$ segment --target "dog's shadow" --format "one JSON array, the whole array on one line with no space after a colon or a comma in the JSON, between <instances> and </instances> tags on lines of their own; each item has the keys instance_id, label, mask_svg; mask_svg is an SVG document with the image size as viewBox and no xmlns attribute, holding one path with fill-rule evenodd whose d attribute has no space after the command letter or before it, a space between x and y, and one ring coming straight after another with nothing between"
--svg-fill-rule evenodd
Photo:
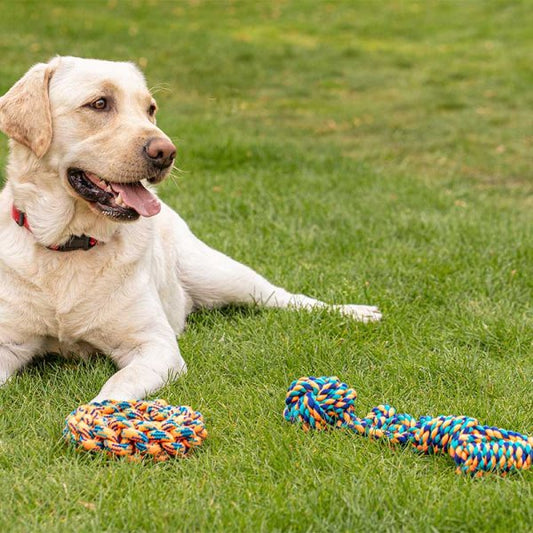
<instances>
[{"instance_id":1,"label":"dog's shadow","mask_svg":"<svg viewBox=\"0 0 533 533\"><path fill-rule=\"evenodd\" d=\"M216 322L222 319L227 322L236 322L240 320L257 316L264 314L265 309L255 305L244 305L233 304L222 307L211 309L198 309L191 313L187 318L185 331L195 329L212 326Z\"/></svg>"},{"instance_id":2,"label":"dog's shadow","mask_svg":"<svg viewBox=\"0 0 533 533\"><path fill-rule=\"evenodd\" d=\"M116 370L112 360L99 352L87 358L80 357L75 354L65 356L55 353L47 353L34 359L13 377L18 382L17 387L33 396L41 398L48 396L50 391L56 391L56 399L62 398L66 403L70 403L75 397L78 402L94 396L101 386Z\"/></svg>"}]
</instances>

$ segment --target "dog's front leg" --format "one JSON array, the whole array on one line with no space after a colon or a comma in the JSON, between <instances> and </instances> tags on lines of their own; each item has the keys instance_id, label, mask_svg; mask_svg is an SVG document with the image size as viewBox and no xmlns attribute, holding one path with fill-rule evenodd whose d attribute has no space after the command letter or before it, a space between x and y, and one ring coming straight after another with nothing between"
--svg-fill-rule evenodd
<instances>
[{"instance_id":1,"label":"dog's front leg","mask_svg":"<svg viewBox=\"0 0 533 533\"><path fill-rule=\"evenodd\" d=\"M42 346L42 340L38 338L25 341L16 341L16 340L0 343L0 386L4 384L12 375L31 361L36 354L40 353Z\"/></svg>"},{"instance_id":2,"label":"dog's front leg","mask_svg":"<svg viewBox=\"0 0 533 533\"><path fill-rule=\"evenodd\" d=\"M172 333L167 339L159 339L145 340L139 345L122 345L111 353L112 358L120 368L104 385L93 401L102 401L107 399L122 400L134 400L141 399L162 387L166 382L171 381L186 372L186 365L182 357L175 337Z\"/></svg>"}]
</instances>

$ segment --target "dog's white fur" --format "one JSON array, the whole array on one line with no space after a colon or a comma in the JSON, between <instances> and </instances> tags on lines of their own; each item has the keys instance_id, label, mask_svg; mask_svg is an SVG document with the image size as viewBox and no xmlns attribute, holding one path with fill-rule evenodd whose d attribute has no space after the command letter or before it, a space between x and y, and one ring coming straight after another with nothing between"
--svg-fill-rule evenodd
<instances>
[{"instance_id":1,"label":"dog's white fur","mask_svg":"<svg viewBox=\"0 0 533 533\"><path fill-rule=\"evenodd\" d=\"M167 138L146 110L154 101L139 70L132 64L58 56L48 63L35 65L0 101L0 129L11 138L6 184L0 196L0 385L37 355L52 352L86 355L96 352L108 354L120 369L107 381L95 399L137 399L154 391L187 370L175 337L182 332L187 315L195 308L221 306L232 303L255 303L270 307L314 308L323 306L362 321L379 320L381 316L376 307L353 305L331 306L303 295L293 294L272 284L246 266L207 246L193 235L184 221L164 203L158 215L123 224L95 212L70 186L65 176L69 167L80 167L111 181L133 181L148 177L140 156L142 144L150 137ZM72 235L90 235L102 243L88 251L57 252L46 247L63 243ZM116 103L113 113L97 113L86 105L104 95ZM12 204L26 213L33 232L17 225L11 216Z\"/></svg>"}]
</instances>

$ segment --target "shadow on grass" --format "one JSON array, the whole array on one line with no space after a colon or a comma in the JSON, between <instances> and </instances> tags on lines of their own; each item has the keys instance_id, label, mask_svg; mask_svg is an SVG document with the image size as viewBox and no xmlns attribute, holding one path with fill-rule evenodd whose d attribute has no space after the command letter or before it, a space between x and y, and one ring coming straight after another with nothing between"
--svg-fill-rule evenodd
<instances>
[{"instance_id":1,"label":"shadow on grass","mask_svg":"<svg viewBox=\"0 0 533 533\"><path fill-rule=\"evenodd\" d=\"M60 373L69 374L86 374L91 369L95 367L96 362L101 369L107 368L110 372L115 368L112 361L105 355L100 353L96 353L87 359L76 356L76 354L72 354L66 357L56 353L49 353L36 358L22 369L19 373L20 376L39 377L42 379L44 375Z\"/></svg>"},{"instance_id":2,"label":"shadow on grass","mask_svg":"<svg viewBox=\"0 0 533 533\"><path fill-rule=\"evenodd\" d=\"M192 312L187 318L187 328L189 329L206 326L210 326L215 321L219 319L223 319L229 322L235 322L241 319L249 318L258 316L265 312L265 309L258 306L250 305L229 305L220 308L210 309L202 309Z\"/></svg>"}]
</instances>

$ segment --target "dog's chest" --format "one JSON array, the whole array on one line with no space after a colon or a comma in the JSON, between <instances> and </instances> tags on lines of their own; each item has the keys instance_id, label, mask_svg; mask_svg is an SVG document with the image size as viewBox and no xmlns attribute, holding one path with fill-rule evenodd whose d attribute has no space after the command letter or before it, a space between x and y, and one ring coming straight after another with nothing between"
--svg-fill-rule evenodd
<instances>
[{"instance_id":1,"label":"dog's chest","mask_svg":"<svg viewBox=\"0 0 533 533\"><path fill-rule=\"evenodd\" d=\"M102 350L112 349L118 338L126 336L133 331L138 323L149 317L151 322L166 321L177 335L183 330L187 314L191 311L192 302L185 292L178 278L177 270L169 269L158 263L130 262L115 262L111 265L102 259L90 261L97 254L85 255L79 251L84 261L78 261L63 254L58 255L55 262L45 262L36 266L35 271L26 277L24 295L19 295L19 301L25 301L26 311L40 323L39 330L45 335L56 339L64 347L61 352L73 350L78 343L88 343Z\"/></svg>"},{"instance_id":2,"label":"dog's chest","mask_svg":"<svg viewBox=\"0 0 533 533\"><path fill-rule=\"evenodd\" d=\"M19 310L34 323L32 329L40 335L55 338L68 349L80 341L92 343L94 339L105 336L105 331L112 327L119 327L125 319L124 309L130 301L134 302L138 298L135 288L135 284L130 281L134 276L135 265L116 265L112 268L104 268L100 262L91 260L89 256L80 256L81 252L75 257L67 257L62 253L52 260L35 262L31 272L11 271L12 285L18 288L12 299L13 315Z\"/></svg>"},{"instance_id":3,"label":"dog's chest","mask_svg":"<svg viewBox=\"0 0 533 533\"><path fill-rule=\"evenodd\" d=\"M109 301L112 297L113 290L108 289L112 280L108 278L102 279L97 275L88 275L87 271L76 269L65 265L53 275L47 275L41 283L34 286L30 297L26 300L32 308L32 314L43 321L46 329L46 334L57 339L63 346L62 352L73 351L75 345L81 341L91 342L97 330L106 329L106 322L110 323L109 317L110 307Z\"/></svg>"}]
</instances>

